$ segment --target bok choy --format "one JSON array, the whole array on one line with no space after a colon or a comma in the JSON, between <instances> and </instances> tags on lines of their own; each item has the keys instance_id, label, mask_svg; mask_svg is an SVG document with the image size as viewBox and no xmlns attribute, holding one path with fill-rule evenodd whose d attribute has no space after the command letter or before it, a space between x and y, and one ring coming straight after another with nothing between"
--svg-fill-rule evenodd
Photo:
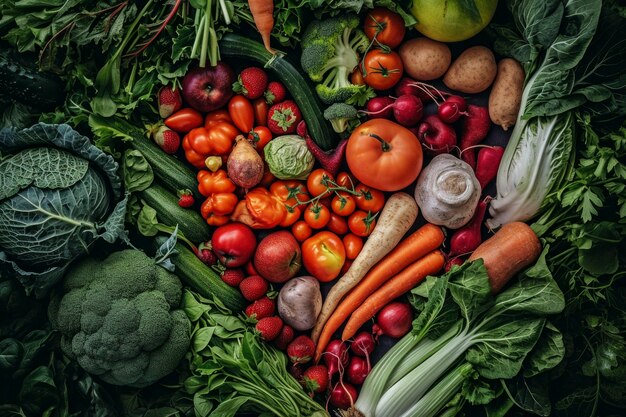
<instances>
[{"instance_id":1,"label":"bok choy","mask_svg":"<svg viewBox=\"0 0 626 417\"><path fill-rule=\"evenodd\" d=\"M494 37L494 47L500 54L516 58L525 67L526 77L520 111L497 173L497 196L491 203L488 224L492 229L509 222L530 220L544 208L551 194L557 191L571 176L575 148L576 120L580 114L588 114L597 121L606 123L626 113L626 79L623 75L623 64L626 60L626 38L624 38L623 21L612 7L613 1L589 0L509 0L507 4L512 14L513 26L491 26Z\"/></svg>"},{"instance_id":2,"label":"bok choy","mask_svg":"<svg viewBox=\"0 0 626 417\"><path fill-rule=\"evenodd\" d=\"M413 304L421 312L413 324L413 330L390 349L374 367L365 382L354 407L343 412L343 416L388 417L435 417L448 407L447 413L454 415L465 402L475 405L488 403L499 396L503 396L499 381L518 377L532 379L555 367L563 359L564 349L561 334L548 320L548 316L560 313L564 307L564 296L545 265L545 250L538 262L523 273L518 281L496 296L492 295L486 271L482 261L467 262L438 278L431 277L413 291Z\"/></svg>"}]
</instances>

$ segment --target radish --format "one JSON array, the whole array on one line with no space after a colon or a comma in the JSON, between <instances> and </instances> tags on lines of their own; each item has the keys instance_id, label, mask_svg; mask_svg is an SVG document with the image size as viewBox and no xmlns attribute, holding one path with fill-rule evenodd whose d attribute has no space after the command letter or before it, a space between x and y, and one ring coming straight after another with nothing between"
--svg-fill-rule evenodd
<instances>
[{"instance_id":1,"label":"radish","mask_svg":"<svg viewBox=\"0 0 626 417\"><path fill-rule=\"evenodd\" d=\"M464 262L464 261L461 257L457 256L456 257L448 259L448 260L444 266L444 270L445 272L449 272L452 267L455 266L461 266Z\"/></svg>"},{"instance_id":2,"label":"radish","mask_svg":"<svg viewBox=\"0 0 626 417\"><path fill-rule=\"evenodd\" d=\"M478 153L475 172L477 178L480 184L482 190L495 178L505 149L500 146L490 146L481 148Z\"/></svg>"},{"instance_id":3,"label":"radish","mask_svg":"<svg viewBox=\"0 0 626 417\"><path fill-rule=\"evenodd\" d=\"M349 382L354 384L359 385L363 384L371 369L370 360L355 356L351 358L347 368L347 378Z\"/></svg>"},{"instance_id":4,"label":"radish","mask_svg":"<svg viewBox=\"0 0 626 417\"><path fill-rule=\"evenodd\" d=\"M474 251L479 246L482 241L481 230L482 222L486 213L487 203L483 200L478 203L475 213L470 222L461 228L455 231L450 240L450 251L447 256L451 258L470 253Z\"/></svg>"},{"instance_id":5,"label":"radish","mask_svg":"<svg viewBox=\"0 0 626 417\"><path fill-rule=\"evenodd\" d=\"M393 116L398 123L404 126L412 126L419 122L423 115L423 105L421 99L413 95L406 94L400 96L393 102L373 113L366 111L364 113L370 115L385 114L390 109L392 108Z\"/></svg>"},{"instance_id":6,"label":"radish","mask_svg":"<svg viewBox=\"0 0 626 417\"><path fill-rule=\"evenodd\" d=\"M384 334L385 335L394 338L400 338L408 333L412 326L413 313L409 304L401 302L392 302L380 310L377 316L377 322L374 326L373 331L378 335Z\"/></svg>"},{"instance_id":7,"label":"radish","mask_svg":"<svg viewBox=\"0 0 626 417\"><path fill-rule=\"evenodd\" d=\"M462 120L460 144L461 154L461 158L474 169L476 165L476 158L473 146L480 144L487 136L491 127L491 121L487 107L474 105L469 105L467 109L468 115Z\"/></svg>"},{"instance_id":8,"label":"radish","mask_svg":"<svg viewBox=\"0 0 626 417\"><path fill-rule=\"evenodd\" d=\"M335 339L329 343L323 355L324 361L328 369L329 375L331 376L338 372L342 373L342 369L348 364L349 358L347 346L341 340Z\"/></svg>"},{"instance_id":9,"label":"radish","mask_svg":"<svg viewBox=\"0 0 626 417\"><path fill-rule=\"evenodd\" d=\"M462 96L452 95L447 98L443 103L438 106L438 110L437 114L442 121L446 123L451 124L455 122L463 115L467 115L466 111L467 105L465 100Z\"/></svg>"},{"instance_id":10,"label":"radish","mask_svg":"<svg viewBox=\"0 0 626 417\"><path fill-rule=\"evenodd\" d=\"M353 340L350 347L352 352L356 355L360 357L369 357L373 352L375 348L375 341L371 333L364 331L356 335Z\"/></svg>"},{"instance_id":11,"label":"radish","mask_svg":"<svg viewBox=\"0 0 626 417\"><path fill-rule=\"evenodd\" d=\"M393 98L384 96L383 96L373 98L368 101L366 106L366 110L360 112L368 115L369 119L378 118L382 118L391 120L393 116L393 108L388 107L393 104L395 100Z\"/></svg>"},{"instance_id":12,"label":"radish","mask_svg":"<svg viewBox=\"0 0 626 417\"><path fill-rule=\"evenodd\" d=\"M337 408L342 409L347 409L353 406L357 398L357 391L355 387L351 384L347 383L339 382L333 388L330 393L329 400L331 405Z\"/></svg>"},{"instance_id":13,"label":"radish","mask_svg":"<svg viewBox=\"0 0 626 417\"><path fill-rule=\"evenodd\" d=\"M429 151L432 155L436 155L449 152L457 145L457 139L455 130L449 125L443 122L438 116L433 114L426 117L418 128L418 138Z\"/></svg>"}]
</instances>

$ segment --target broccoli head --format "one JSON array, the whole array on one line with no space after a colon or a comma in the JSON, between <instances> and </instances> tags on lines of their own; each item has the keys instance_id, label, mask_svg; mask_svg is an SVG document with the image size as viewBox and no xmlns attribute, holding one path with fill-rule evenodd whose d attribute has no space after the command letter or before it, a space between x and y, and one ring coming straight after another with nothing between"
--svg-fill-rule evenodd
<instances>
[{"instance_id":1,"label":"broccoli head","mask_svg":"<svg viewBox=\"0 0 626 417\"><path fill-rule=\"evenodd\" d=\"M184 311L178 309L182 295L182 286L178 277L159 266L140 250L129 249L113 253L104 260L87 258L74 265L66 274L62 288L49 306L49 314L52 325L62 333L61 346L65 354L74 359L88 372L111 384L144 387L152 384L173 371L188 349L190 342L190 323Z\"/></svg>"},{"instance_id":2,"label":"broccoli head","mask_svg":"<svg viewBox=\"0 0 626 417\"><path fill-rule=\"evenodd\" d=\"M339 102L361 101L357 98L368 90L367 86L352 84L349 79L351 73L359 63L359 54L365 51L368 47L369 41L364 32L359 29L359 17L353 14L347 14L323 20L315 20L308 26L303 35L301 44L302 48L301 63L302 67L307 73L312 81L317 83L316 90L322 101L328 104Z\"/></svg>"},{"instance_id":3,"label":"broccoli head","mask_svg":"<svg viewBox=\"0 0 626 417\"><path fill-rule=\"evenodd\" d=\"M345 103L333 103L323 113L324 118L330 122L335 132L340 133L350 131L359 124L358 113L357 109L353 106Z\"/></svg>"}]
</instances>

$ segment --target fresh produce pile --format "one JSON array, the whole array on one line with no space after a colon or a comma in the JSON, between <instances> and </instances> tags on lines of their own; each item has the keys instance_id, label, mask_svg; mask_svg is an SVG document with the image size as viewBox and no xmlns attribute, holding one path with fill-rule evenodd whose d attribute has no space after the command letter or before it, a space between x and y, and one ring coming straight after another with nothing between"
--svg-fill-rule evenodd
<instances>
[{"instance_id":1,"label":"fresh produce pile","mask_svg":"<svg viewBox=\"0 0 626 417\"><path fill-rule=\"evenodd\" d=\"M614 0L354 1L126 0L122 1L12 0L0 3L0 355L0 416L299 416L388 417L476 415L493 416L621 416L626 411L626 77L626 8Z\"/></svg>"}]
</instances>

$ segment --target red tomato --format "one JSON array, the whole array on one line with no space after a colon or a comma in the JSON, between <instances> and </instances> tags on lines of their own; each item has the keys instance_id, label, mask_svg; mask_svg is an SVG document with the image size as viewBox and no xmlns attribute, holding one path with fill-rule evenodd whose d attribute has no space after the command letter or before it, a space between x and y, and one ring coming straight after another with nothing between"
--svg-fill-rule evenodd
<instances>
[{"instance_id":1,"label":"red tomato","mask_svg":"<svg viewBox=\"0 0 626 417\"><path fill-rule=\"evenodd\" d=\"M195 128L202 126L203 122L202 114L195 110L190 108L184 108L168 117L164 122L166 126L175 131L181 133L185 133Z\"/></svg>"},{"instance_id":2,"label":"red tomato","mask_svg":"<svg viewBox=\"0 0 626 417\"><path fill-rule=\"evenodd\" d=\"M402 77L404 69L402 61L398 53L394 51L385 51L381 49L373 49L366 54L363 61L364 69L364 82L375 90L388 90L398 83Z\"/></svg>"},{"instance_id":3,"label":"red tomato","mask_svg":"<svg viewBox=\"0 0 626 417\"><path fill-rule=\"evenodd\" d=\"M322 231L305 240L302 245L302 255L303 265L310 274L322 282L330 282L338 276L345 261L345 250L342 242L340 238L332 232Z\"/></svg>"},{"instance_id":4,"label":"red tomato","mask_svg":"<svg viewBox=\"0 0 626 417\"><path fill-rule=\"evenodd\" d=\"M307 179L307 186L309 193L312 197L316 197L320 195L328 192L328 187L331 187L333 185L329 181L334 181L334 177L327 171L323 169L319 168L311 172Z\"/></svg>"},{"instance_id":5,"label":"red tomato","mask_svg":"<svg viewBox=\"0 0 626 417\"><path fill-rule=\"evenodd\" d=\"M357 182L352 175L346 172L339 172L336 178L336 181L337 185L350 189L354 189L355 185L356 187Z\"/></svg>"},{"instance_id":6,"label":"red tomato","mask_svg":"<svg viewBox=\"0 0 626 417\"><path fill-rule=\"evenodd\" d=\"M371 41L376 36L376 41L393 49L400 45L404 38L406 29L403 18L398 14L386 8L378 7L368 12L364 19L364 32Z\"/></svg>"},{"instance_id":7,"label":"red tomato","mask_svg":"<svg viewBox=\"0 0 626 417\"><path fill-rule=\"evenodd\" d=\"M337 214L341 216L348 216L354 212L356 208L355 198L351 195L345 192L338 192L333 199L331 205L332 211Z\"/></svg>"},{"instance_id":8,"label":"red tomato","mask_svg":"<svg viewBox=\"0 0 626 417\"><path fill-rule=\"evenodd\" d=\"M252 105L254 110L254 115L255 125L260 126L267 126L267 121L269 106L263 96L252 101Z\"/></svg>"},{"instance_id":9,"label":"red tomato","mask_svg":"<svg viewBox=\"0 0 626 417\"><path fill-rule=\"evenodd\" d=\"M305 210L304 215L304 220L311 228L316 229L320 229L326 226L330 219L330 212L328 208L323 205L316 203L310 203Z\"/></svg>"},{"instance_id":10,"label":"red tomato","mask_svg":"<svg viewBox=\"0 0 626 417\"><path fill-rule=\"evenodd\" d=\"M374 213L380 211L384 207L385 201L385 196L383 192L379 190L369 187L363 184L359 184L355 189L355 191L360 194L356 196L355 195L356 205L360 210L369 211Z\"/></svg>"},{"instance_id":11,"label":"red tomato","mask_svg":"<svg viewBox=\"0 0 626 417\"><path fill-rule=\"evenodd\" d=\"M251 131L254 125L254 111L251 101L242 95L234 95L230 100L228 104L228 112L236 127L242 132L247 133Z\"/></svg>"},{"instance_id":12,"label":"red tomato","mask_svg":"<svg viewBox=\"0 0 626 417\"><path fill-rule=\"evenodd\" d=\"M331 212L329 221L326 227L332 232L339 235L343 235L348 233L349 229L347 220L343 217Z\"/></svg>"},{"instance_id":13,"label":"red tomato","mask_svg":"<svg viewBox=\"0 0 626 417\"><path fill-rule=\"evenodd\" d=\"M307 239L312 235L312 229L304 220L300 220L293 224L291 229L292 233L296 239L300 242L302 242Z\"/></svg>"},{"instance_id":14,"label":"red tomato","mask_svg":"<svg viewBox=\"0 0 626 417\"><path fill-rule=\"evenodd\" d=\"M214 232L211 239L213 250L221 263L228 268L236 268L242 266L252 259L257 244L256 237L252 230L247 226L241 223L231 223L226 225L218 227Z\"/></svg>"},{"instance_id":15,"label":"red tomato","mask_svg":"<svg viewBox=\"0 0 626 417\"><path fill-rule=\"evenodd\" d=\"M371 213L360 210L356 210L348 219L348 224L350 231L354 234L358 236L365 237L370 235L374 228L376 223L375 217Z\"/></svg>"},{"instance_id":16,"label":"red tomato","mask_svg":"<svg viewBox=\"0 0 626 417\"><path fill-rule=\"evenodd\" d=\"M255 147L258 153L263 157L263 149L269 142L273 138L273 134L267 127L263 126L256 126L248 135L248 139L250 139Z\"/></svg>"},{"instance_id":17,"label":"red tomato","mask_svg":"<svg viewBox=\"0 0 626 417\"><path fill-rule=\"evenodd\" d=\"M371 119L357 127L352 133L348 141L346 152L346 159L349 169L356 178L364 184L382 191L397 191L403 189L415 181L421 171L423 159L422 148L418 139L410 130L394 122L384 119Z\"/></svg>"},{"instance_id":18,"label":"red tomato","mask_svg":"<svg viewBox=\"0 0 626 417\"><path fill-rule=\"evenodd\" d=\"M346 253L346 258L350 260L354 260L359 254L363 247L363 240L358 236L352 233L349 233L343 237L342 241L344 245Z\"/></svg>"}]
</instances>

